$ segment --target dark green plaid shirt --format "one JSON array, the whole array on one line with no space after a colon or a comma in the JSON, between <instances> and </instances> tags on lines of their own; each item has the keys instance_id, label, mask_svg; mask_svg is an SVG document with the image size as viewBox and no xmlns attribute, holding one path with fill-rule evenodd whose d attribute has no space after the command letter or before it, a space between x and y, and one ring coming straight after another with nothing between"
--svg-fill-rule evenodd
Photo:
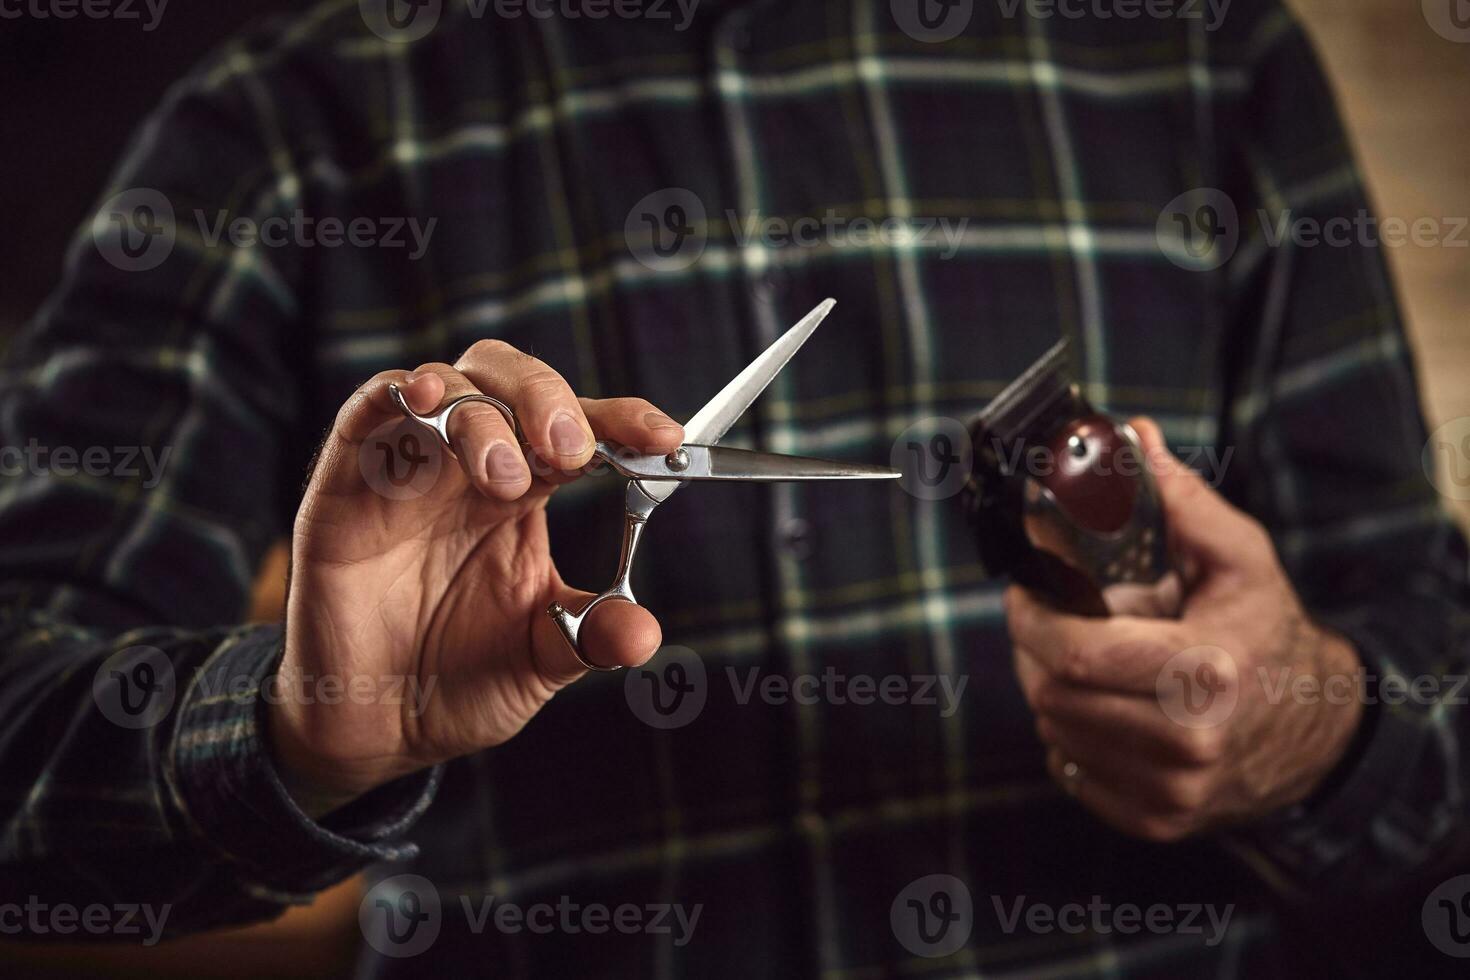
<instances>
[{"instance_id":1,"label":"dark green plaid shirt","mask_svg":"<svg viewBox=\"0 0 1470 980\"><path fill-rule=\"evenodd\" d=\"M1007 2L915 7L872 0L720 1L665 18L507 16L434 0L394 27L341 0L238 42L176 87L138 136L68 259L61 286L12 353L0 386L0 443L105 450L89 469L59 457L8 469L0 490L0 760L4 799L0 900L167 902L169 933L262 919L371 864L392 876L364 901L364 972L615 977L1150 976L1283 974L1290 895L1350 894L1434 867L1466 837L1465 709L1432 703L1380 707L1324 799L1229 839L1154 846L1113 834L1053 786L1012 672L996 580L982 570L957 497L928 502L882 484L695 488L674 496L649 523L637 593L704 670L704 708L685 726L665 731L639 720L629 687L675 674L591 675L561 694L510 744L378 791L317 824L292 805L261 746L259 686L279 657L281 627L243 623L252 577L267 546L288 532L311 451L345 397L375 371L453 358L478 338L499 337L553 364L582 396L638 394L687 417L782 328L829 294L837 311L731 436L737 445L883 462L904 430L928 417L966 418L1060 335L1072 338L1088 395L1111 411L1154 415L1175 447L1226 454L1222 489L1267 525L1307 605L1352 638L1378 677L1464 673L1465 552L1423 470L1415 380L1383 260L1374 248L1271 246L1259 218L1356 216L1365 195L1307 40L1277 2L1237 0L1223 19L1010 16ZM608 582L616 552L619 485L604 478L565 488L552 505L553 552L568 582L592 589ZM957 704L745 696L748 681L822 676L966 683ZM499 905L699 909L693 928L586 928L576 913L543 932L495 917ZM1196 928L1126 929L1108 917L1050 929L1026 909L1161 904ZM275 223L272 246L214 237L218 217ZM763 219L811 219L800 241L749 232ZM329 217L379 236L377 245L330 245ZM146 448L162 466L121 465L125 447ZM421 952L404 946L430 920L439 930ZM1230 917L1217 936L1197 905ZM432 231L419 255L407 218Z\"/></svg>"}]
</instances>

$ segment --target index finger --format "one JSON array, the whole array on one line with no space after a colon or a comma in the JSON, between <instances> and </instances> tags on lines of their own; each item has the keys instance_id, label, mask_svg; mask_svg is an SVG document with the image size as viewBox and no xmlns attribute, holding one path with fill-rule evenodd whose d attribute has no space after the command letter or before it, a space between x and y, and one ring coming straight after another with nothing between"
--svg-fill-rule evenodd
<instances>
[{"instance_id":1,"label":"index finger","mask_svg":"<svg viewBox=\"0 0 1470 980\"><path fill-rule=\"evenodd\" d=\"M1190 646L1178 621L1127 616L1092 618L1068 614L1050 606L1020 586L1011 585L1004 594L1008 627L1014 644L1026 648L1049 674L1072 685L1132 693L1152 693L1155 689L1159 672L1173 655Z\"/></svg>"}]
</instances>

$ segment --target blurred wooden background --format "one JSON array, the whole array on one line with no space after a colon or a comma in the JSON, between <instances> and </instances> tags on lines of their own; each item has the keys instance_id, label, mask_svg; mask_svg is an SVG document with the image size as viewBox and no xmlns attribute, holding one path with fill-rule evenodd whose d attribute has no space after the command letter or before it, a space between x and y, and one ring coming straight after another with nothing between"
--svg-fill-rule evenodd
<instances>
[{"instance_id":1,"label":"blurred wooden background","mask_svg":"<svg viewBox=\"0 0 1470 980\"><path fill-rule=\"evenodd\" d=\"M1470 218L1470 44L1447 41L1428 26L1417 0L1287 0L1301 16L1318 45L1336 89L1370 187L1378 215L1405 218ZM1417 355L1429 429L1470 413L1470 248L1405 246L1386 249ZM1470 529L1470 501L1452 502L1463 525ZM1462 0L1442 0L1447 6Z\"/></svg>"},{"instance_id":2,"label":"blurred wooden background","mask_svg":"<svg viewBox=\"0 0 1470 980\"><path fill-rule=\"evenodd\" d=\"M1342 103L1379 214L1407 219L1470 217L1470 43L1453 43L1430 30L1415 0L1287 0L1299 12L1319 46ZM275 923L191 938L152 949L80 949L75 946L0 944L0 966L17 967L34 976L65 976L80 970L106 975L306 977L347 973L357 940L355 918L360 886L355 879L322 897L312 908L295 910ZM1430 428L1470 413L1470 249L1408 245L1387 250L1416 348ZM283 603L285 552L278 549L262 571L255 612L258 619L278 619ZM1458 515L1470 527L1470 502L1458 504Z\"/></svg>"}]
</instances>

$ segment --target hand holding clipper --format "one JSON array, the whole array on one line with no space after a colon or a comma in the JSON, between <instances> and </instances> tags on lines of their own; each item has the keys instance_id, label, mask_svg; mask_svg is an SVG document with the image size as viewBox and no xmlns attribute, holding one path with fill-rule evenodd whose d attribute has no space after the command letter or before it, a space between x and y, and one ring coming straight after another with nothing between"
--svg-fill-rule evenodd
<instances>
[{"instance_id":1,"label":"hand holding clipper","mask_svg":"<svg viewBox=\"0 0 1470 980\"><path fill-rule=\"evenodd\" d=\"M984 565L995 574L1009 574L1017 583L1042 593L1066 611L1092 616L1130 614L1175 618L1179 613L1183 595L1158 490L1132 427L1095 410L1069 378L1066 340L1056 345L991 402L970 425L974 463L966 494Z\"/></svg>"}]
</instances>

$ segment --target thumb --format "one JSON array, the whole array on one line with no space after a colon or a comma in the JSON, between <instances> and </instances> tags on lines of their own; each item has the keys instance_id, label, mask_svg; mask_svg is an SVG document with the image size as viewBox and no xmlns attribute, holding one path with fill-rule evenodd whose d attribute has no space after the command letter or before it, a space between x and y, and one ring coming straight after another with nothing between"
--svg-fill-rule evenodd
<instances>
[{"instance_id":1,"label":"thumb","mask_svg":"<svg viewBox=\"0 0 1470 980\"><path fill-rule=\"evenodd\" d=\"M579 643L583 657L591 663L607 667L626 667L639 665L651 658L661 645L661 629L655 617L644 607L622 600L606 600L593 609L579 630ZM543 613L537 616L532 628L533 653L538 667L546 680L560 687L577 679L587 671L551 616ZM569 610L580 611L595 596L591 593L559 585L546 602L557 601Z\"/></svg>"},{"instance_id":2,"label":"thumb","mask_svg":"<svg viewBox=\"0 0 1470 980\"><path fill-rule=\"evenodd\" d=\"M1234 506L1169 451L1157 423L1146 417L1136 417L1129 422L1139 437L1146 467L1157 483L1171 539L1184 558L1214 568L1251 566L1270 562L1274 555L1268 534L1256 520Z\"/></svg>"}]
</instances>

